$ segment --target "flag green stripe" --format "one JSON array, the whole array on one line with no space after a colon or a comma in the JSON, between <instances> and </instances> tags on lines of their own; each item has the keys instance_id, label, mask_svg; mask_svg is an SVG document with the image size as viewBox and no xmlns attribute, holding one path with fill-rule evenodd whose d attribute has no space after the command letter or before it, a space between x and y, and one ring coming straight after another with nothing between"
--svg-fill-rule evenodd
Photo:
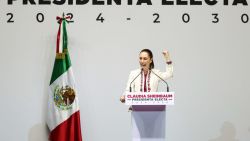
<instances>
[{"instance_id":1,"label":"flag green stripe","mask_svg":"<svg viewBox=\"0 0 250 141\"><path fill-rule=\"evenodd\" d=\"M63 27L63 53L57 54L55 61L53 70L51 78L50 85L59 77L70 68L71 64L71 62L69 54L67 48L67 39L68 41L67 37L66 22L65 20L62 21Z\"/></svg>"},{"instance_id":2,"label":"flag green stripe","mask_svg":"<svg viewBox=\"0 0 250 141\"><path fill-rule=\"evenodd\" d=\"M63 49L67 49L68 47L68 40L66 26L66 20L64 20L62 21L63 29Z\"/></svg>"},{"instance_id":3,"label":"flag green stripe","mask_svg":"<svg viewBox=\"0 0 250 141\"><path fill-rule=\"evenodd\" d=\"M59 77L64 73L70 68L71 64L70 60L69 55L67 52L65 55L65 58L61 59L63 58L56 58L55 61L53 70L51 79L50 84L50 85Z\"/></svg>"}]
</instances>

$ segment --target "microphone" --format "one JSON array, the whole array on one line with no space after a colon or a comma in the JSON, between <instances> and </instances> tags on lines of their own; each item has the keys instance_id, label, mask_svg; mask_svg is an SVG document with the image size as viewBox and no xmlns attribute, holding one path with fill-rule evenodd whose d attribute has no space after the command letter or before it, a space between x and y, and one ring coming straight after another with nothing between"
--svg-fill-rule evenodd
<instances>
[{"instance_id":1,"label":"microphone","mask_svg":"<svg viewBox=\"0 0 250 141\"><path fill-rule=\"evenodd\" d=\"M159 78L167 85L167 92L169 92L169 86L167 82L153 71L151 69L151 73L152 72Z\"/></svg>"},{"instance_id":2,"label":"microphone","mask_svg":"<svg viewBox=\"0 0 250 141\"><path fill-rule=\"evenodd\" d=\"M141 74L142 70L141 70L139 74L131 81L129 91L132 92L132 88L131 85L140 74Z\"/></svg>"}]
</instances>

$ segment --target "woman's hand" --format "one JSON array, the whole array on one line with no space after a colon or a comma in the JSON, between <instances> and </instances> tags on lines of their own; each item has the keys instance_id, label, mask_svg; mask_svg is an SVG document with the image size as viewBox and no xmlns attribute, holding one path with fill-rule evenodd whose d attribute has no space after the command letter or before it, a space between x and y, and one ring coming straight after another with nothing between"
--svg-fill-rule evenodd
<instances>
[{"instance_id":1,"label":"woman's hand","mask_svg":"<svg viewBox=\"0 0 250 141\"><path fill-rule=\"evenodd\" d=\"M120 97L120 101L123 103L125 103L125 96L124 95Z\"/></svg>"},{"instance_id":2,"label":"woman's hand","mask_svg":"<svg viewBox=\"0 0 250 141\"><path fill-rule=\"evenodd\" d=\"M169 53L167 50L165 50L162 52L166 62L170 62L171 61Z\"/></svg>"}]
</instances>

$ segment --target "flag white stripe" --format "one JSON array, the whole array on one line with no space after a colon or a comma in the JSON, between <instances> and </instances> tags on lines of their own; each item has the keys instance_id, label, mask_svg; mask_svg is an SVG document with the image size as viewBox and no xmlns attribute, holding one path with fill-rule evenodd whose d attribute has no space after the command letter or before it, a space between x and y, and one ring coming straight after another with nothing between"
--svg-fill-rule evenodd
<instances>
[{"instance_id":1,"label":"flag white stripe","mask_svg":"<svg viewBox=\"0 0 250 141\"><path fill-rule=\"evenodd\" d=\"M73 75L72 67L71 66L68 70L59 77L50 85L49 90L48 106L49 110L48 109L47 123L51 131L60 124L64 121L66 120L73 114L79 110L77 94L77 91L75 87L75 83ZM66 86L67 85L74 89L76 94L74 102L72 104L72 108L68 110L62 110L58 108L55 104L54 99L54 91L56 87L59 83L61 87L62 86Z\"/></svg>"}]
</instances>

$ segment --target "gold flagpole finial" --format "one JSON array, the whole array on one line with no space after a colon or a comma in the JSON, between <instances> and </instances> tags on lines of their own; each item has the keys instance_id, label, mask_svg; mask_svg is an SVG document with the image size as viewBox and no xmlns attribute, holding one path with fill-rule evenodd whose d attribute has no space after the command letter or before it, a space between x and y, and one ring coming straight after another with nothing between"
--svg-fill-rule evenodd
<instances>
[{"instance_id":1,"label":"gold flagpole finial","mask_svg":"<svg viewBox=\"0 0 250 141\"><path fill-rule=\"evenodd\" d=\"M63 11L63 13L62 18L65 19L65 15Z\"/></svg>"}]
</instances>

